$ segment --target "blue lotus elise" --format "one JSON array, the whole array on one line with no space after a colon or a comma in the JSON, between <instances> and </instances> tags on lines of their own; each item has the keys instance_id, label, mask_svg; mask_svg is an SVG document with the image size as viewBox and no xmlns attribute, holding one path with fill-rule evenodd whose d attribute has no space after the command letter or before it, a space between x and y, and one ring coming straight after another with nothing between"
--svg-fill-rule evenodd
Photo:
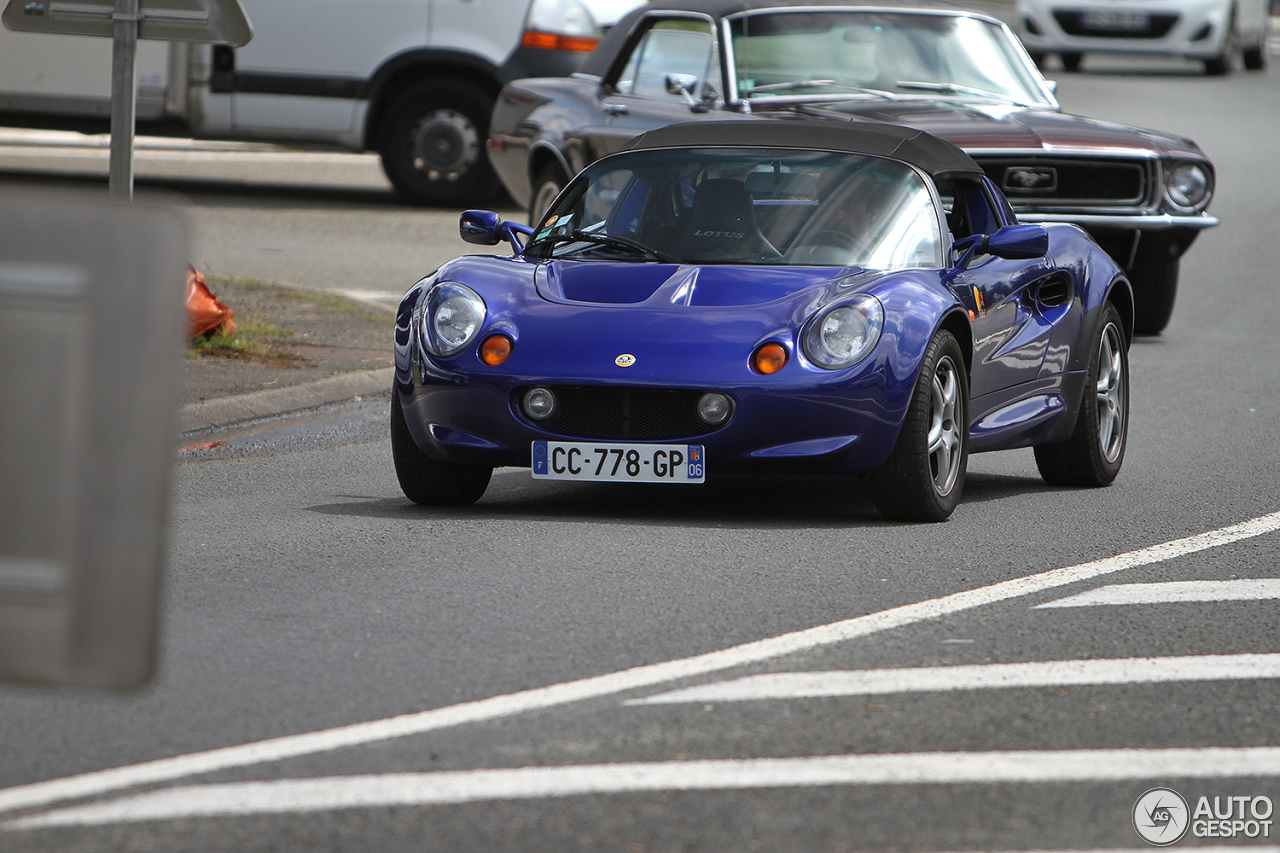
<instances>
[{"instance_id":1,"label":"blue lotus elise","mask_svg":"<svg viewBox=\"0 0 1280 853\"><path fill-rule=\"evenodd\" d=\"M468 504L482 497L495 466L530 467L533 477L555 480L696 484L725 472L866 475L878 509L893 520L941 521L953 513L964 487L968 453L1033 446L1040 473L1052 485L1104 486L1115 480L1126 449L1129 398L1128 350L1134 319L1131 287L1117 264L1074 224L1019 224L1008 202L971 158L957 147L915 129L866 121L760 120L743 118L670 126L645 133L576 176L533 229L478 210L461 215L460 234L473 245L511 244L511 255L467 255L449 262L408 291L397 312L391 434L396 473L406 497L421 504Z\"/></svg>"}]
</instances>

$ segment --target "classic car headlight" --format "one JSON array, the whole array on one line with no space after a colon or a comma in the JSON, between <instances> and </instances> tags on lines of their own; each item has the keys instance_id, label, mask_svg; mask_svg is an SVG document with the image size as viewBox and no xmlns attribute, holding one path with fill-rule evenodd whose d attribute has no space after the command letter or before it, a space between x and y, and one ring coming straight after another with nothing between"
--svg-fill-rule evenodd
<instances>
[{"instance_id":1,"label":"classic car headlight","mask_svg":"<svg viewBox=\"0 0 1280 853\"><path fill-rule=\"evenodd\" d=\"M842 369L852 366L867 356L878 341L884 325L884 311L878 299L868 294L862 294L817 315L809 323L803 338L803 346L806 356L817 365L829 369Z\"/></svg>"},{"instance_id":2,"label":"classic car headlight","mask_svg":"<svg viewBox=\"0 0 1280 853\"><path fill-rule=\"evenodd\" d=\"M1174 166L1170 169L1166 180L1165 195L1171 205L1181 210L1198 210L1206 206L1211 196L1212 187L1208 172L1198 163L1184 162Z\"/></svg>"},{"instance_id":3,"label":"classic car headlight","mask_svg":"<svg viewBox=\"0 0 1280 853\"><path fill-rule=\"evenodd\" d=\"M442 283L435 286L427 293L425 310L422 315L422 330L429 349L436 355L447 356L455 354L473 341L480 330L486 311L485 304L479 295L465 286L454 283Z\"/></svg>"}]
</instances>

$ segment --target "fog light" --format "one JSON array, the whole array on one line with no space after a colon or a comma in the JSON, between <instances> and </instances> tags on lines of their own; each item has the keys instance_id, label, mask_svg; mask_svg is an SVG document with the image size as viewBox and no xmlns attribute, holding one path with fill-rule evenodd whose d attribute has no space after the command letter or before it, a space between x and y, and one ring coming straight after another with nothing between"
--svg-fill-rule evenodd
<instances>
[{"instance_id":1,"label":"fog light","mask_svg":"<svg viewBox=\"0 0 1280 853\"><path fill-rule=\"evenodd\" d=\"M709 425L714 426L720 425L727 421L732 411L732 403L729 397L723 394L715 392L707 392L700 397L697 404L697 411L700 418Z\"/></svg>"},{"instance_id":2,"label":"fog light","mask_svg":"<svg viewBox=\"0 0 1280 853\"><path fill-rule=\"evenodd\" d=\"M554 412L556 405L555 395L547 388L533 388L525 393L522 404L522 408L526 415L535 420L542 421L550 417Z\"/></svg>"}]
</instances>

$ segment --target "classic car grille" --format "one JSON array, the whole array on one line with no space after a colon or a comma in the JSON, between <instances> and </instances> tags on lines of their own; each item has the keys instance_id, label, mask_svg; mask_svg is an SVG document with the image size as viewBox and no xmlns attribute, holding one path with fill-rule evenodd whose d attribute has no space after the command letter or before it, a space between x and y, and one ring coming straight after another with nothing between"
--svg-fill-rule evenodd
<instances>
[{"instance_id":1,"label":"classic car grille","mask_svg":"<svg viewBox=\"0 0 1280 853\"><path fill-rule=\"evenodd\" d=\"M1086 18L1086 13L1082 11L1054 11L1054 16L1061 29L1069 35L1081 37L1112 38L1160 39L1166 36L1178 22L1179 16L1175 14L1148 14L1145 27L1100 26L1092 25Z\"/></svg>"},{"instance_id":2,"label":"classic car grille","mask_svg":"<svg viewBox=\"0 0 1280 853\"><path fill-rule=\"evenodd\" d=\"M1152 202L1148 197L1152 183L1149 174L1150 165L1145 161L1083 158L985 157L977 154L976 159L991 180L1002 189L1015 208L1048 206L1101 207L1111 208L1141 206Z\"/></svg>"},{"instance_id":3,"label":"classic car grille","mask_svg":"<svg viewBox=\"0 0 1280 853\"><path fill-rule=\"evenodd\" d=\"M703 392L694 390L569 386L543 386L548 388L556 395L557 405L551 417L539 423L540 427L557 434L582 438L651 440L682 438L706 434L718 428L706 424L697 414L696 405Z\"/></svg>"}]
</instances>

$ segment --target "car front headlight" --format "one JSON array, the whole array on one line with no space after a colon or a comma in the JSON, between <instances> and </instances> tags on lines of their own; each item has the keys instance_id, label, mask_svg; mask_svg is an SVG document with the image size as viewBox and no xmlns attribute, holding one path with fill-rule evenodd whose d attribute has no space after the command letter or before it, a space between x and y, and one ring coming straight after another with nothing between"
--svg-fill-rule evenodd
<instances>
[{"instance_id":1,"label":"car front headlight","mask_svg":"<svg viewBox=\"0 0 1280 853\"><path fill-rule=\"evenodd\" d=\"M442 283L436 285L428 292L421 320L422 332L428 348L434 355L449 356L460 351L473 341L479 333L486 314L485 304L479 295L465 286L455 283Z\"/></svg>"},{"instance_id":2,"label":"car front headlight","mask_svg":"<svg viewBox=\"0 0 1280 853\"><path fill-rule=\"evenodd\" d=\"M803 337L803 350L810 361L826 369L844 369L852 366L866 357L878 342L884 325L884 310L878 299L868 294L862 294L816 315L809 323Z\"/></svg>"},{"instance_id":3,"label":"car front headlight","mask_svg":"<svg viewBox=\"0 0 1280 853\"><path fill-rule=\"evenodd\" d=\"M1182 162L1174 165L1168 172L1165 184L1165 196L1169 203L1177 209L1187 211L1200 210L1207 206L1212 193L1212 182L1208 172L1201 164L1190 162Z\"/></svg>"}]
</instances>

